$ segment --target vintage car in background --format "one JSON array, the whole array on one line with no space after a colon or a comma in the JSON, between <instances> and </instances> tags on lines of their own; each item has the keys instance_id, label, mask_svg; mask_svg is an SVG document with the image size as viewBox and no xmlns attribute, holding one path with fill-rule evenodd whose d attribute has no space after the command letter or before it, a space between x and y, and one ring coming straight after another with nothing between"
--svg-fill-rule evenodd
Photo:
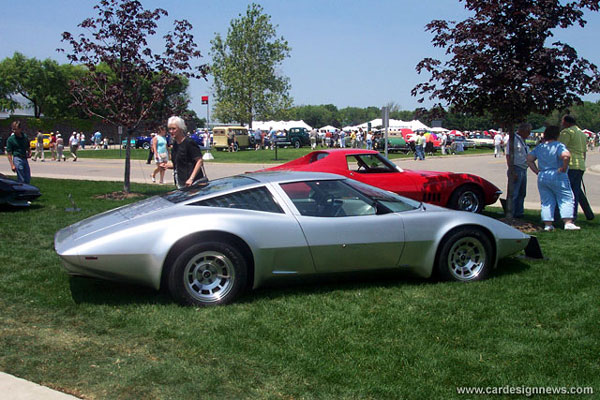
<instances>
[{"instance_id":1,"label":"vintage car in background","mask_svg":"<svg viewBox=\"0 0 600 400\"><path fill-rule=\"evenodd\" d=\"M401 169L377 151L354 149L337 149L335 150L318 150L290 162L274 167L265 169L264 171L279 171L286 170L324 172L339 174L410 198L415 200L464 211L475 212L481 212L485 206L496 202L502 191L490 182L478 176L464 173L441 172Z\"/></svg>"},{"instance_id":2,"label":"vintage car in background","mask_svg":"<svg viewBox=\"0 0 600 400\"><path fill-rule=\"evenodd\" d=\"M8 205L16 207L25 207L30 205L32 201L41 196L40 190L36 187L32 185L23 183L7 178L0 173L0 205Z\"/></svg>"},{"instance_id":3,"label":"vintage car in background","mask_svg":"<svg viewBox=\"0 0 600 400\"><path fill-rule=\"evenodd\" d=\"M294 127L280 134L276 135L275 140L276 144L280 147L289 146L296 148L300 148L303 146L310 146L310 142L309 133L307 129L302 127Z\"/></svg>"},{"instance_id":4,"label":"vintage car in background","mask_svg":"<svg viewBox=\"0 0 600 400\"><path fill-rule=\"evenodd\" d=\"M411 151L411 148L406 140L401 136L388 136L388 152L398 152L407 153ZM382 152L385 148L385 140L383 136L376 138L374 144L374 148Z\"/></svg>"},{"instance_id":5,"label":"vintage car in background","mask_svg":"<svg viewBox=\"0 0 600 400\"><path fill-rule=\"evenodd\" d=\"M470 136L469 136L468 140L474 143L474 147L484 148L488 148L493 149L494 147L494 140L492 136L479 134L475 134Z\"/></svg>"},{"instance_id":6,"label":"vintage car in background","mask_svg":"<svg viewBox=\"0 0 600 400\"><path fill-rule=\"evenodd\" d=\"M247 128L240 126L218 126L213 128L213 146L218 150L229 150L228 138L233 136L235 140L234 145L234 151L238 151L240 149L246 149L254 146L254 139L249 136Z\"/></svg>"},{"instance_id":7,"label":"vintage car in background","mask_svg":"<svg viewBox=\"0 0 600 400\"><path fill-rule=\"evenodd\" d=\"M338 175L307 172L269 172L228 177L189 187L108 211L63 228L54 235L55 249L69 274L143 284L158 289L165 286L172 296L183 304L201 306L232 303L246 288L257 288L271 281L312 275L385 270L405 271L427 279L435 273L438 278L464 282L480 280L488 276L501 259L524 249L530 240L529 236L499 221L477 214L460 212L415 201Z\"/></svg>"},{"instance_id":8,"label":"vintage car in background","mask_svg":"<svg viewBox=\"0 0 600 400\"><path fill-rule=\"evenodd\" d=\"M51 135L49 134L43 134L43 148L47 151L50 147ZM37 138L35 136L33 140L30 140L30 149L34 150L36 147L37 142Z\"/></svg>"}]
</instances>

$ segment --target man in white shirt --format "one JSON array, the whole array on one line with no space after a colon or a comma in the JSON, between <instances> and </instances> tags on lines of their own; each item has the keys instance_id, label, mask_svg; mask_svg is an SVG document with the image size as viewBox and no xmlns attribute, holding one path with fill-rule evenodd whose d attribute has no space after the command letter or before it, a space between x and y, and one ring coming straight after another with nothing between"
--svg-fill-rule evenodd
<instances>
[{"instance_id":1,"label":"man in white shirt","mask_svg":"<svg viewBox=\"0 0 600 400\"><path fill-rule=\"evenodd\" d=\"M494 156L495 158L499 156L501 151L502 151L503 135L499 132L497 132L494 137Z\"/></svg>"}]
</instances>

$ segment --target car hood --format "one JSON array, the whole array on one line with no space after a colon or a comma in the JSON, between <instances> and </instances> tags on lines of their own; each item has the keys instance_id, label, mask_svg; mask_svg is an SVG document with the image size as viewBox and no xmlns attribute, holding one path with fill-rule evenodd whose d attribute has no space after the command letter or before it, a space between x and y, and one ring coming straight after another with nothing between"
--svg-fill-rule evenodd
<instances>
[{"instance_id":1,"label":"car hood","mask_svg":"<svg viewBox=\"0 0 600 400\"><path fill-rule=\"evenodd\" d=\"M58 231L55 236L55 241L57 249L64 240L69 237L81 240L93 234L113 228L118 225L131 222L140 218L148 218L149 216L174 205L174 204L160 197L157 196L101 213L71 225Z\"/></svg>"}]
</instances>

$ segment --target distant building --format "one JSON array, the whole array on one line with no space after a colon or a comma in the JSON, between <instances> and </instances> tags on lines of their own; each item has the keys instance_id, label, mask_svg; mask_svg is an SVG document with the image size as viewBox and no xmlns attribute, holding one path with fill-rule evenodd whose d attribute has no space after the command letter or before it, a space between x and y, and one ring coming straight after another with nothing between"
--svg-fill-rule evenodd
<instances>
[{"instance_id":1,"label":"distant building","mask_svg":"<svg viewBox=\"0 0 600 400\"><path fill-rule=\"evenodd\" d=\"M0 119L6 119L13 116L18 117L34 117L35 115L34 109L32 106L28 106L30 102L25 98L21 95L13 95L12 98L22 106L17 108L13 111L0 111ZM25 104L27 106L23 107Z\"/></svg>"}]
</instances>

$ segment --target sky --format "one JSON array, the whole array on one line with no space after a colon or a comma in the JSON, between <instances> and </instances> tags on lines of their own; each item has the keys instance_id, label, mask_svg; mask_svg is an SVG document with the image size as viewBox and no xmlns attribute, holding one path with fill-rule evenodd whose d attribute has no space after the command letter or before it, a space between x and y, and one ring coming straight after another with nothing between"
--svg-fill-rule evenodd
<instances>
[{"instance_id":1,"label":"sky","mask_svg":"<svg viewBox=\"0 0 600 400\"><path fill-rule=\"evenodd\" d=\"M291 48L290 57L281 64L277 71L290 78L291 92L295 105L333 104L339 108L350 106L362 107L373 106L380 107L394 101L402 110L413 110L420 105L409 93L415 85L428 79L427 75L417 75L415 65L425 57L443 58L443 50L435 48L431 45L432 34L425 31L425 25L434 19L462 20L470 16L459 0L255 0L271 18L278 35L287 40ZM68 63L65 55L57 52L56 48L70 49L61 40L61 32L79 33L78 24L86 18L96 15L93 7L97 2L88 0L0 0L2 11L0 19L0 60L17 52L40 59L52 58L60 63ZM203 56L200 63L210 63L210 41L218 33L225 38L231 20L244 14L250 1L236 0L141 0L145 9L164 8L170 15L158 21L162 34L172 27L172 20L186 18L193 26L192 34ZM600 13L586 13L586 28L574 27L556 32L555 37L575 47L581 56L600 66L597 41L600 36ZM201 105L201 96L208 94L212 100L211 79L206 80L192 80L190 84L191 107L201 117L206 117L206 106ZM590 101L600 100L600 95L594 94L583 98ZM161 46L155 46L157 51L163 50ZM434 102L425 102L426 107Z\"/></svg>"}]
</instances>

